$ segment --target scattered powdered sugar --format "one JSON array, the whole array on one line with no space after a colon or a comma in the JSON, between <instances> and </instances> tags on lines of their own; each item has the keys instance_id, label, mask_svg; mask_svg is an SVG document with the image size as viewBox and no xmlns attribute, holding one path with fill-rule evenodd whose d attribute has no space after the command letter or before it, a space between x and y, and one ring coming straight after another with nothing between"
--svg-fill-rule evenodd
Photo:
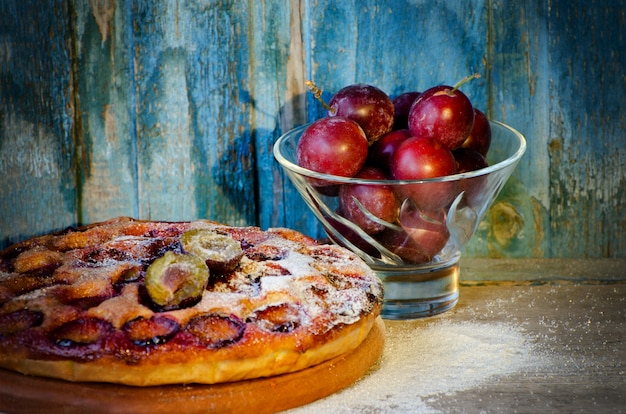
<instances>
[{"instance_id":1,"label":"scattered powdered sugar","mask_svg":"<svg viewBox=\"0 0 626 414\"><path fill-rule=\"evenodd\" d=\"M439 320L433 323L408 330L397 325L388 324L384 353L378 365L355 385L328 397L292 411L298 413L332 412L336 414L357 412L376 413L399 412L424 413L437 412L427 404L438 396L475 388L487 380L508 375L547 363L546 356L536 349L533 340L513 325L463 321L459 322Z\"/></svg>"},{"instance_id":2,"label":"scattered powdered sugar","mask_svg":"<svg viewBox=\"0 0 626 414\"><path fill-rule=\"evenodd\" d=\"M311 264L314 260L309 256L298 253L295 249L292 249L287 256L283 258L279 261L280 265L286 269L291 275L298 276L307 275L311 273Z\"/></svg>"}]
</instances>

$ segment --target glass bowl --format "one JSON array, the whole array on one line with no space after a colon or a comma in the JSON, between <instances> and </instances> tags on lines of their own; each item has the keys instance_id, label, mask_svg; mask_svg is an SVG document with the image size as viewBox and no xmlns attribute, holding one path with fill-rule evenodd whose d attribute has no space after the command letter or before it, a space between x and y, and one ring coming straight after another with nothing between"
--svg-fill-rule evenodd
<instances>
[{"instance_id":1,"label":"glass bowl","mask_svg":"<svg viewBox=\"0 0 626 414\"><path fill-rule=\"evenodd\" d=\"M507 181L526 149L525 137L514 129L500 122L491 121L492 139L487 157L488 167L471 172L423 180L378 180L360 179L323 174L297 166L296 150L299 138L308 125L298 127L282 135L274 144L273 153L293 184L322 225L330 240L351 250L363 259L380 277L386 289L382 315L386 319L409 319L435 315L450 309L458 302L459 262L462 250L475 232L481 220ZM393 222L383 221L374 216L358 200L354 202L364 217L377 224L376 230L355 224L355 216L350 220L340 213L338 192L341 187L353 185L365 185L393 191L397 204L397 217ZM443 207L434 207L423 202L425 195L437 192L448 193Z\"/></svg>"}]
</instances>

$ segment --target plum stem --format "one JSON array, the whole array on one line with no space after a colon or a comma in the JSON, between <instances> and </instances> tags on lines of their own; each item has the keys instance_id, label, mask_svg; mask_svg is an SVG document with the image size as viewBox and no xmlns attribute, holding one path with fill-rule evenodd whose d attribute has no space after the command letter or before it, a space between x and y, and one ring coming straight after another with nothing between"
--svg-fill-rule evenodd
<instances>
[{"instance_id":1,"label":"plum stem","mask_svg":"<svg viewBox=\"0 0 626 414\"><path fill-rule=\"evenodd\" d=\"M463 85L469 81L473 79L477 79L481 77L482 76L478 73L474 73L465 77L455 84L450 92L451 93L455 91L461 87Z\"/></svg>"},{"instance_id":2,"label":"plum stem","mask_svg":"<svg viewBox=\"0 0 626 414\"><path fill-rule=\"evenodd\" d=\"M322 105L325 109L333 113L334 113L334 110L323 100L321 96L323 92L313 81L307 80L305 81L306 85L313 95Z\"/></svg>"}]
</instances>

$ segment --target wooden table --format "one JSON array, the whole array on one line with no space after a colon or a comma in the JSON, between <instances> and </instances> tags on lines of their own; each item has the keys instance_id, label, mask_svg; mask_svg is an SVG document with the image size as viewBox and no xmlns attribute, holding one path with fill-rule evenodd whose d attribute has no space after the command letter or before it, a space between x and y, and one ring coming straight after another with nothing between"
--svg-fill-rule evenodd
<instances>
[{"instance_id":1,"label":"wooden table","mask_svg":"<svg viewBox=\"0 0 626 414\"><path fill-rule=\"evenodd\" d=\"M461 265L467 278L479 277L478 271L488 280L462 282L459 304L452 310L438 317L409 321L386 321L387 340L381 361L362 380L342 392L293 411L298 413L338 411L343 413L420 412L625 412L626 407L626 263L622 260L528 260L490 261L472 260Z\"/></svg>"}]
</instances>

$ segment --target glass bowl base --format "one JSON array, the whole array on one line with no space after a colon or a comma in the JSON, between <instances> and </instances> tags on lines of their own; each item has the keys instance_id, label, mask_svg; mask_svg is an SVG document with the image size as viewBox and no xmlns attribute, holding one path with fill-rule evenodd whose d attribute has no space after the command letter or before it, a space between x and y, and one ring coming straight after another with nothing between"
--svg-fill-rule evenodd
<instances>
[{"instance_id":1,"label":"glass bowl base","mask_svg":"<svg viewBox=\"0 0 626 414\"><path fill-rule=\"evenodd\" d=\"M413 319L437 315L453 308L458 301L459 293L459 266L457 262L443 268L418 272L414 270L391 270L375 269L383 282L385 289L385 295L381 317L385 319Z\"/></svg>"}]
</instances>

